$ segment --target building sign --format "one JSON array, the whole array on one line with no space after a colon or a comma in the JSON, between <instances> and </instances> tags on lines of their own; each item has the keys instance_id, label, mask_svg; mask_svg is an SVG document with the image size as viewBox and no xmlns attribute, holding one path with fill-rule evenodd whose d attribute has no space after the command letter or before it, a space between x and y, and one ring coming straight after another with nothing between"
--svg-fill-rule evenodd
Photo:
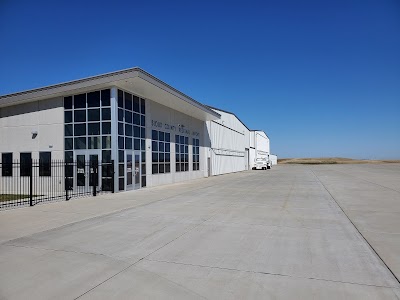
<instances>
[{"instance_id":1,"label":"building sign","mask_svg":"<svg viewBox=\"0 0 400 300\"><path fill-rule=\"evenodd\" d=\"M198 137L200 134L199 132L195 131L191 131L191 130L186 128L186 126L182 124L178 124L178 126L173 125L166 123L161 122L156 120L152 120L151 122L153 127L160 129L163 129L171 131L178 132L182 134L191 135Z\"/></svg>"}]
</instances>

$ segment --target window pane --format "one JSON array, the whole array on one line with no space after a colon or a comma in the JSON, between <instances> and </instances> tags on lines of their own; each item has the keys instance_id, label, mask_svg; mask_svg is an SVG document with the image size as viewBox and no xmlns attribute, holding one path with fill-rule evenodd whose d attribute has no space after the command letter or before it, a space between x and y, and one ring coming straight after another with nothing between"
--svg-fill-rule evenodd
<instances>
[{"instance_id":1,"label":"window pane","mask_svg":"<svg viewBox=\"0 0 400 300\"><path fill-rule=\"evenodd\" d=\"M164 143L163 142L159 142L159 151L164 152Z\"/></svg>"},{"instance_id":2,"label":"window pane","mask_svg":"<svg viewBox=\"0 0 400 300\"><path fill-rule=\"evenodd\" d=\"M73 162L73 151L65 151L64 158L65 156L65 162Z\"/></svg>"},{"instance_id":3,"label":"window pane","mask_svg":"<svg viewBox=\"0 0 400 300\"><path fill-rule=\"evenodd\" d=\"M184 144L185 137L184 136L180 136L180 144Z\"/></svg>"},{"instance_id":4,"label":"window pane","mask_svg":"<svg viewBox=\"0 0 400 300\"><path fill-rule=\"evenodd\" d=\"M118 145L119 149L124 149L124 138L122 137L118 137Z\"/></svg>"},{"instance_id":5,"label":"window pane","mask_svg":"<svg viewBox=\"0 0 400 300\"><path fill-rule=\"evenodd\" d=\"M165 133L160 131L159 134L159 141L164 141L165 134L163 134Z\"/></svg>"},{"instance_id":6,"label":"window pane","mask_svg":"<svg viewBox=\"0 0 400 300\"><path fill-rule=\"evenodd\" d=\"M88 112L88 121L100 121L100 109L89 109Z\"/></svg>"},{"instance_id":7,"label":"window pane","mask_svg":"<svg viewBox=\"0 0 400 300\"><path fill-rule=\"evenodd\" d=\"M125 97L125 109L130 110L132 110L132 95L126 92L124 93Z\"/></svg>"},{"instance_id":8,"label":"window pane","mask_svg":"<svg viewBox=\"0 0 400 300\"><path fill-rule=\"evenodd\" d=\"M67 123L71 123L72 121L72 111L65 111L64 114L64 122Z\"/></svg>"},{"instance_id":9,"label":"window pane","mask_svg":"<svg viewBox=\"0 0 400 300\"><path fill-rule=\"evenodd\" d=\"M164 162L164 153L159 153L159 162Z\"/></svg>"},{"instance_id":10,"label":"window pane","mask_svg":"<svg viewBox=\"0 0 400 300\"><path fill-rule=\"evenodd\" d=\"M79 94L74 96L74 109L81 108L86 108L86 94Z\"/></svg>"},{"instance_id":11,"label":"window pane","mask_svg":"<svg viewBox=\"0 0 400 300\"><path fill-rule=\"evenodd\" d=\"M141 98L140 105L141 103L141 113L144 114L145 114L145 99Z\"/></svg>"},{"instance_id":12,"label":"window pane","mask_svg":"<svg viewBox=\"0 0 400 300\"><path fill-rule=\"evenodd\" d=\"M138 125L140 125L140 115L136 113L133 113L133 124Z\"/></svg>"},{"instance_id":13,"label":"window pane","mask_svg":"<svg viewBox=\"0 0 400 300\"><path fill-rule=\"evenodd\" d=\"M88 137L88 149L100 149L100 137Z\"/></svg>"},{"instance_id":14,"label":"window pane","mask_svg":"<svg viewBox=\"0 0 400 300\"><path fill-rule=\"evenodd\" d=\"M102 106L110 106L110 89L106 89L101 91L101 98Z\"/></svg>"},{"instance_id":15,"label":"window pane","mask_svg":"<svg viewBox=\"0 0 400 300\"><path fill-rule=\"evenodd\" d=\"M111 150L103 150L102 153L102 161L105 162L111 162Z\"/></svg>"},{"instance_id":16,"label":"window pane","mask_svg":"<svg viewBox=\"0 0 400 300\"><path fill-rule=\"evenodd\" d=\"M145 121L145 116L142 115L140 116L141 120L141 126L146 126Z\"/></svg>"},{"instance_id":17,"label":"window pane","mask_svg":"<svg viewBox=\"0 0 400 300\"><path fill-rule=\"evenodd\" d=\"M142 152L141 159L142 162L144 163L146 160L146 152Z\"/></svg>"},{"instance_id":18,"label":"window pane","mask_svg":"<svg viewBox=\"0 0 400 300\"><path fill-rule=\"evenodd\" d=\"M86 137L79 137L74 139L74 143L75 149L86 149Z\"/></svg>"},{"instance_id":19,"label":"window pane","mask_svg":"<svg viewBox=\"0 0 400 300\"><path fill-rule=\"evenodd\" d=\"M180 142L179 135L175 135L175 143L179 143Z\"/></svg>"},{"instance_id":20,"label":"window pane","mask_svg":"<svg viewBox=\"0 0 400 300\"><path fill-rule=\"evenodd\" d=\"M165 164L165 173L170 173L170 164L168 163L169 164Z\"/></svg>"},{"instance_id":21,"label":"window pane","mask_svg":"<svg viewBox=\"0 0 400 300\"><path fill-rule=\"evenodd\" d=\"M141 174L144 175L146 174L146 164L141 164Z\"/></svg>"},{"instance_id":22,"label":"window pane","mask_svg":"<svg viewBox=\"0 0 400 300\"><path fill-rule=\"evenodd\" d=\"M170 142L170 133L165 133L165 140L166 142Z\"/></svg>"},{"instance_id":23,"label":"window pane","mask_svg":"<svg viewBox=\"0 0 400 300\"><path fill-rule=\"evenodd\" d=\"M176 163L176 172L180 172L180 163Z\"/></svg>"},{"instance_id":24,"label":"window pane","mask_svg":"<svg viewBox=\"0 0 400 300\"><path fill-rule=\"evenodd\" d=\"M118 123L118 134L120 135L124 135L124 124L122 123Z\"/></svg>"},{"instance_id":25,"label":"window pane","mask_svg":"<svg viewBox=\"0 0 400 300\"><path fill-rule=\"evenodd\" d=\"M127 138L129 137L125 138L125 149L132 149L132 138Z\"/></svg>"},{"instance_id":26,"label":"window pane","mask_svg":"<svg viewBox=\"0 0 400 300\"><path fill-rule=\"evenodd\" d=\"M128 111L125 111L125 122L128 123L132 124L132 112Z\"/></svg>"},{"instance_id":27,"label":"window pane","mask_svg":"<svg viewBox=\"0 0 400 300\"><path fill-rule=\"evenodd\" d=\"M170 152L170 143L165 143L165 152Z\"/></svg>"},{"instance_id":28,"label":"window pane","mask_svg":"<svg viewBox=\"0 0 400 300\"><path fill-rule=\"evenodd\" d=\"M144 127L141 127L140 129L141 133L141 135L140 133L141 138L146 138L146 132Z\"/></svg>"},{"instance_id":29,"label":"window pane","mask_svg":"<svg viewBox=\"0 0 400 300\"><path fill-rule=\"evenodd\" d=\"M125 124L125 135L128 136L132 136L132 125L128 124Z\"/></svg>"},{"instance_id":30,"label":"window pane","mask_svg":"<svg viewBox=\"0 0 400 300\"><path fill-rule=\"evenodd\" d=\"M164 173L164 164L160 164L159 167L159 173Z\"/></svg>"},{"instance_id":31,"label":"window pane","mask_svg":"<svg viewBox=\"0 0 400 300\"><path fill-rule=\"evenodd\" d=\"M102 120L111 120L111 109L109 108L102 108Z\"/></svg>"},{"instance_id":32,"label":"window pane","mask_svg":"<svg viewBox=\"0 0 400 300\"><path fill-rule=\"evenodd\" d=\"M103 135L107 134L111 134L111 122L103 122L102 125L102 133Z\"/></svg>"},{"instance_id":33,"label":"window pane","mask_svg":"<svg viewBox=\"0 0 400 300\"><path fill-rule=\"evenodd\" d=\"M140 138L140 130L141 128L137 126L134 126L134 137L136 137Z\"/></svg>"},{"instance_id":34,"label":"window pane","mask_svg":"<svg viewBox=\"0 0 400 300\"><path fill-rule=\"evenodd\" d=\"M152 164L152 174L158 174L158 164Z\"/></svg>"},{"instance_id":35,"label":"window pane","mask_svg":"<svg viewBox=\"0 0 400 300\"><path fill-rule=\"evenodd\" d=\"M65 138L65 150L72 150L73 148L73 139L71 138Z\"/></svg>"},{"instance_id":36,"label":"window pane","mask_svg":"<svg viewBox=\"0 0 400 300\"><path fill-rule=\"evenodd\" d=\"M124 151L119 150L118 152L119 162L124 162Z\"/></svg>"},{"instance_id":37,"label":"window pane","mask_svg":"<svg viewBox=\"0 0 400 300\"><path fill-rule=\"evenodd\" d=\"M87 101L88 107L100 107L100 92L98 91L94 91L96 92L91 92L87 94Z\"/></svg>"},{"instance_id":38,"label":"window pane","mask_svg":"<svg viewBox=\"0 0 400 300\"><path fill-rule=\"evenodd\" d=\"M86 122L86 110L75 110L74 113L74 122Z\"/></svg>"},{"instance_id":39,"label":"window pane","mask_svg":"<svg viewBox=\"0 0 400 300\"><path fill-rule=\"evenodd\" d=\"M103 149L107 149L111 148L111 136L103 136L102 139L102 147Z\"/></svg>"},{"instance_id":40,"label":"window pane","mask_svg":"<svg viewBox=\"0 0 400 300\"><path fill-rule=\"evenodd\" d=\"M158 162L158 153L157 152L153 152L152 155L152 162L154 163Z\"/></svg>"},{"instance_id":41,"label":"window pane","mask_svg":"<svg viewBox=\"0 0 400 300\"><path fill-rule=\"evenodd\" d=\"M123 98L123 91L119 90L118 91L118 107L123 108L123 101L124 103Z\"/></svg>"},{"instance_id":42,"label":"window pane","mask_svg":"<svg viewBox=\"0 0 400 300\"><path fill-rule=\"evenodd\" d=\"M140 150L140 139L135 138L134 141L134 150Z\"/></svg>"},{"instance_id":43,"label":"window pane","mask_svg":"<svg viewBox=\"0 0 400 300\"><path fill-rule=\"evenodd\" d=\"M12 160L12 153L2 153L2 176L12 176L13 167Z\"/></svg>"},{"instance_id":44,"label":"window pane","mask_svg":"<svg viewBox=\"0 0 400 300\"><path fill-rule=\"evenodd\" d=\"M158 132L156 130L152 130L152 140L158 140Z\"/></svg>"},{"instance_id":45,"label":"window pane","mask_svg":"<svg viewBox=\"0 0 400 300\"><path fill-rule=\"evenodd\" d=\"M88 126L88 135L100 135L100 123L89 123Z\"/></svg>"},{"instance_id":46,"label":"window pane","mask_svg":"<svg viewBox=\"0 0 400 300\"><path fill-rule=\"evenodd\" d=\"M31 153L20 153L20 176L30 176L32 173L32 164Z\"/></svg>"},{"instance_id":47,"label":"window pane","mask_svg":"<svg viewBox=\"0 0 400 300\"><path fill-rule=\"evenodd\" d=\"M64 108L67 109L72 109L72 96L68 96L70 97L64 97Z\"/></svg>"},{"instance_id":48,"label":"window pane","mask_svg":"<svg viewBox=\"0 0 400 300\"><path fill-rule=\"evenodd\" d=\"M152 141L152 151L158 151L158 142L156 141Z\"/></svg>"},{"instance_id":49,"label":"window pane","mask_svg":"<svg viewBox=\"0 0 400 300\"><path fill-rule=\"evenodd\" d=\"M69 125L65 125L65 136L73 136L73 125L71 124Z\"/></svg>"},{"instance_id":50,"label":"window pane","mask_svg":"<svg viewBox=\"0 0 400 300\"><path fill-rule=\"evenodd\" d=\"M119 189L120 191L124 190L124 178L119 178Z\"/></svg>"},{"instance_id":51,"label":"window pane","mask_svg":"<svg viewBox=\"0 0 400 300\"><path fill-rule=\"evenodd\" d=\"M51 152L39 152L39 176L51 176Z\"/></svg>"},{"instance_id":52,"label":"window pane","mask_svg":"<svg viewBox=\"0 0 400 300\"><path fill-rule=\"evenodd\" d=\"M139 98L136 96L134 96L133 99L133 110L136 112L140 112L139 103Z\"/></svg>"},{"instance_id":53,"label":"window pane","mask_svg":"<svg viewBox=\"0 0 400 300\"><path fill-rule=\"evenodd\" d=\"M146 139L142 139L140 140L141 146L141 150L146 150L145 147L146 149L145 140Z\"/></svg>"},{"instance_id":54,"label":"window pane","mask_svg":"<svg viewBox=\"0 0 400 300\"><path fill-rule=\"evenodd\" d=\"M82 136L86 135L86 124L75 124L74 126L74 130L75 136Z\"/></svg>"},{"instance_id":55,"label":"window pane","mask_svg":"<svg viewBox=\"0 0 400 300\"><path fill-rule=\"evenodd\" d=\"M170 162L170 153L165 153L165 162Z\"/></svg>"},{"instance_id":56,"label":"window pane","mask_svg":"<svg viewBox=\"0 0 400 300\"><path fill-rule=\"evenodd\" d=\"M124 117L124 113L122 109L118 109L118 121L123 121Z\"/></svg>"}]
</instances>

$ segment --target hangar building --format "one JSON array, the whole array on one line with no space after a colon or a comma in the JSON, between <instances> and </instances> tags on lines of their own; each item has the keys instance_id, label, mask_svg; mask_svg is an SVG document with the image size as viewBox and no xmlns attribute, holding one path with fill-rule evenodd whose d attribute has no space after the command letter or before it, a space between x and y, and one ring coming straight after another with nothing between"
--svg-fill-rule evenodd
<instances>
[{"instance_id":1,"label":"hangar building","mask_svg":"<svg viewBox=\"0 0 400 300\"><path fill-rule=\"evenodd\" d=\"M186 95L138 67L119 71L31 90L0 96L0 145L1 161L3 165L18 159L21 164L33 159L48 162L55 160L82 163L89 161L113 162L114 174L113 183L100 169L98 181L100 188L106 190L112 185L116 191L124 191L217 175L247 170L257 154L269 154L269 139L263 131L252 131L232 113L206 106ZM90 179L78 167L65 175L71 188L90 185ZM2 172L1 176L7 176L7 172Z\"/></svg>"}]
</instances>

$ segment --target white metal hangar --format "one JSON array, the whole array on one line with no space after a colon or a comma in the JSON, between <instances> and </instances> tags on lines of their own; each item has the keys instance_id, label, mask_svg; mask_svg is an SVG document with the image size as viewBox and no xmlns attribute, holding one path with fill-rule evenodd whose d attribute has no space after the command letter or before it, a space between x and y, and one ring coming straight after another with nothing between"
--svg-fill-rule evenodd
<instances>
[{"instance_id":1,"label":"white metal hangar","mask_svg":"<svg viewBox=\"0 0 400 300\"><path fill-rule=\"evenodd\" d=\"M35 158L48 163L54 160L63 160L65 163L91 161L113 162L114 175L112 181L99 170L97 182L105 190L112 185L116 191L123 191L228 173L248 170L257 155L269 154L269 139L263 131L251 131L234 114L218 109L205 106L138 67L119 71L31 90L0 96L0 145L1 161L3 165L14 160L20 160L21 164ZM90 179L76 168L67 172L68 184L72 189L77 186L90 186ZM8 176L3 167L1 176Z\"/></svg>"}]
</instances>

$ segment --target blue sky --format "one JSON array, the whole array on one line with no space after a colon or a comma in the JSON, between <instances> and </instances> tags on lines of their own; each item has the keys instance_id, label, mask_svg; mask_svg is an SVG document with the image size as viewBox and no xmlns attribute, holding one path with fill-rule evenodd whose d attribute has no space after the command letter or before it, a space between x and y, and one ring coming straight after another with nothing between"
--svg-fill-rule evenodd
<instances>
[{"instance_id":1,"label":"blue sky","mask_svg":"<svg viewBox=\"0 0 400 300\"><path fill-rule=\"evenodd\" d=\"M281 157L319 157L334 156L360 158L400 158L400 2L396 0L275 1L25 1L0 0L0 94L5 94L131 67L138 66L201 102L233 112L252 129L263 129L271 138L271 151Z\"/></svg>"}]
</instances>

